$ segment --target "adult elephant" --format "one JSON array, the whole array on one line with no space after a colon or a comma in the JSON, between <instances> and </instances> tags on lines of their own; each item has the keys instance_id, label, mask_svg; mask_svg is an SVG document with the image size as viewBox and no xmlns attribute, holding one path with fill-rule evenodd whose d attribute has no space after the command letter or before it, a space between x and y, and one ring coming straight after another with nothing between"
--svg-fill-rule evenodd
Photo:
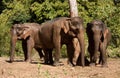
<instances>
[{"instance_id":1,"label":"adult elephant","mask_svg":"<svg viewBox=\"0 0 120 78\"><path fill-rule=\"evenodd\" d=\"M22 42L22 46L25 58L25 61L30 62L31 62L31 53L33 48L35 48L35 50L37 50L39 54L40 58L44 57L44 53L43 55L42 50L41 42L39 36L40 25L36 23L25 23L23 24L16 24L12 26L11 31L11 40L10 44L11 42L10 55L10 62L13 62L14 60L14 52L16 44L17 39L18 40L21 40ZM51 58L51 63L53 61ZM52 52L47 52L50 53L52 54ZM49 62L47 60L44 61Z\"/></svg>"},{"instance_id":2,"label":"adult elephant","mask_svg":"<svg viewBox=\"0 0 120 78\"><path fill-rule=\"evenodd\" d=\"M64 17L58 17L60 18L56 18L50 21L44 22L46 23L41 24L40 35L39 34L43 47L41 48L46 49L46 48L49 49L54 48L55 50L55 56L54 65L59 65L60 51L61 46L64 44L66 44L67 48L67 49L69 60L70 63L73 64L73 60L72 62L74 55L73 57L74 53L74 50L75 52L73 40L75 38L77 38L79 42L80 47L79 45L81 52L81 63L83 67L84 65L84 54L85 50L84 39L84 33L83 20L79 17L74 17L70 18Z\"/></svg>"},{"instance_id":3,"label":"adult elephant","mask_svg":"<svg viewBox=\"0 0 120 78\"><path fill-rule=\"evenodd\" d=\"M87 31L88 41L89 43L88 50L90 54L90 65L95 65L97 60L98 55L97 53L99 50L100 54L99 63L101 63L103 67L107 66L107 55L106 51L108 44L110 41L111 35L110 31L106 26L101 20L93 20L93 21L87 24L86 33Z\"/></svg>"}]
</instances>

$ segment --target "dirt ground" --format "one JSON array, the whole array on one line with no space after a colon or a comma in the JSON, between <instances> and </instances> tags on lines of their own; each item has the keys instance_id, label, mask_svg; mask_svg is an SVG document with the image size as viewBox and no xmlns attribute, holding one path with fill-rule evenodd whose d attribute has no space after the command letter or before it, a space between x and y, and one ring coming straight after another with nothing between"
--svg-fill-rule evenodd
<instances>
[{"instance_id":1,"label":"dirt ground","mask_svg":"<svg viewBox=\"0 0 120 78\"><path fill-rule=\"evenodd\" d=\"M36 59L34 59L32 63L27 63L22 60L23 59L17 58L15 59L16 61L12 63L9 63L7 62L9 58L7 57L0 57L0 78L120 78L120 59L113 59L109 58L108 61L108 68L101 68L100 66L92 67L87 66L85 67L78 66L74 67L72 67L68 65L67 64L67 59L61 59L62 63L64 64L63 66L59 66L55 67L50 65L46 65L42 64L42 62L40 60Z\"/></svg>"}]
</instances>

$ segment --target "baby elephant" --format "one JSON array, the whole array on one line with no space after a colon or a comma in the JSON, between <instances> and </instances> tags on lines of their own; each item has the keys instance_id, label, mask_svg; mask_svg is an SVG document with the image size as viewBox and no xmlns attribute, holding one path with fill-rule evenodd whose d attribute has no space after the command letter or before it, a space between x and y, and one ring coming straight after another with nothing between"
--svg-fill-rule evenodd
<instances>
[{"instance_id":1,"label":"baby elephant","mask_svg":"<svg viewBox=\"0 0 120 78\"><path fill-rule=\"evenodd\" d=\"M98 50L100 53L99 64L102 64L103 67L106 67L107 65L107 55L106 51L108 44L110 41L111 35L110 31L106 26L101 20L93 20L93 21L87 24L86 33L87 31L88 41L89 43L88 50L90 54L90 66L93 65L95 65L97 60L98 55L97 54Z\"/></svg>"}]
</instances>

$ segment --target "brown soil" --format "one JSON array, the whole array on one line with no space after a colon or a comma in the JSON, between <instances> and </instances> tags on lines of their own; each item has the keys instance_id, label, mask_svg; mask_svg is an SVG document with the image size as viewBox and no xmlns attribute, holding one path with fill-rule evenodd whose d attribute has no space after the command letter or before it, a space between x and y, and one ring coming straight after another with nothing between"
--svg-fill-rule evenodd
<instances>
[{"instance_id":1,"label":"brown soil","mask_svg":"<svg viewBox=\"0 0 120 78\"><path fill-rule=\"evenodd\" d=\"M120 78L120 59L110 59L109 57L108 62L108 68L103 68L99 66L93 67L85 66L87 67L75 66L77 67L72 67L68 65L67 64L67 60L65 59L61 59L61 61L62 61L64 65L63 66L59 66L55 67L54 66L41 64L41 61L40 61L36 59L33 59L38 61L33 61L33 63L28 63L24 62L19 58L15 59L16 61L17 62L9 63L7 62L9 58L5 57L0 57L0 78Z\"/></svg>"}]
</instances>

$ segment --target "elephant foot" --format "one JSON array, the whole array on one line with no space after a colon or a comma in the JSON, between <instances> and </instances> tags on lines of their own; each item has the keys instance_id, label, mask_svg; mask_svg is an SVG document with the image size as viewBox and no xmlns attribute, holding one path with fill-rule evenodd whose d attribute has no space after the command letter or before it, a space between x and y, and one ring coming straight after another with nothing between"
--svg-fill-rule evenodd
<instances>
[{"instance_id":1,"label":"elephant foot","mask_svg":"<svg viewBox=\"0 0 120 78\"><path fill-rule=\"evenodd\" d=\"M41 56L40 61L44 61L44 57L42 57Z\"/></svg>"},{"instance_id":2,"label":"elephant foot","mask_svg":"<svg viewBox=\"0 0 120 78\"><path fill-rule=\"evenodd\" d=\"M68 63L69 66L73 67L76 66L70 63Z\"/></svg>"},{"instance_id":3,"label":"elephant foot","mask_svg":"<svg viewBox=\"0 0 120 78\"><path fill-rule=\"evenodd\" d=\"M107 68L108 68L108 65L106 64L104 64L100 67Z\"/></svg>"},{"instance_id":4,"label":"elephant foot","mask_svg":"<svg viewBox=\"0 0 120 78\"><path fill-rule=\"evenodd\" d=\"M55 62L54 61L53 66L62 66L64 64L60 62Z\"/></svg>"},{"instance_id":5,"label":"elephant foot","mask_svg":"<svg viewBox=\"0 0 120 78\"><path fill-rule=\"evenodd\" d=\"M49 62L47 61L45 61L44 64L49 64Z\"/></svg>"},{"instance_id":6,"label":"elephant foot","mask_svg":"<svg viewBox=\"0 0 120 78\"><path fill-rule=\"evenodd\" d=\"M25 62L31 63L31 60L29 59L25 59Z\"/></svg>"},{"instance_id":7,"label":"elephant foot","mask_svg":"<svg viewBox=\"0 0 120 78\"><path fill-rule=\"evenodd\" d=\"M50 61L50 63L48 64L53 65L54 63L54 61Z\"/></svg>"},{"instance_id":8,"label":"elephant foot","mask_svg":"<svg viewBox=\"0 0 120 78\"><path fill-rule=\"evenodd\" d=\"M12 63L13 63L13 60L10 60L7 62Z\"/></svg>"},{"instance_id":9,"label":"elephant foot","mask_svg":"<svg viewBox=\"0 0 120 78\"><path fill-rule=\"evenodd\" d=\"M90 63L89 66L92 66L90 67L97 65L94 63Z\"/></svg>"},{"instance_id":10,"label":"elephant foot","mask_svg":"<svg viewBox=\"0 0 120 78\"><path fill-rule=\"evenodd\" d=\"M7 62L11 63L14 62L14 58L10 58L11 59Z\"/></svg>"},{"instance_id":11,"label":"elephant foot","mask_svg":"<svg viewBox=\"0 0 120 78\"><path fill-rule=\"evenodd\" d=\"M45 61L44 64L53 65L55 63L52 61Z\"/></svg>"},{"instance_id":12,"label":"elephant foot","mask_svg":"<svg viewBox=\"0 0 120 78\"><path fill-rule=\"evenodd\" d=\"M69 63L73 66L76 66L78 64L75 62Z\"/></svg>"},{"instance_id":13,"label":"elephant foot","mask_svg":"<svg viewBox=\"0 0 120 78\"><path fill-rule=\"evenodd\" d=\"M68 62L68 65L72 67L73 67L75 66L76 65L70 62Z\"/></svg>"}]
</instances>

